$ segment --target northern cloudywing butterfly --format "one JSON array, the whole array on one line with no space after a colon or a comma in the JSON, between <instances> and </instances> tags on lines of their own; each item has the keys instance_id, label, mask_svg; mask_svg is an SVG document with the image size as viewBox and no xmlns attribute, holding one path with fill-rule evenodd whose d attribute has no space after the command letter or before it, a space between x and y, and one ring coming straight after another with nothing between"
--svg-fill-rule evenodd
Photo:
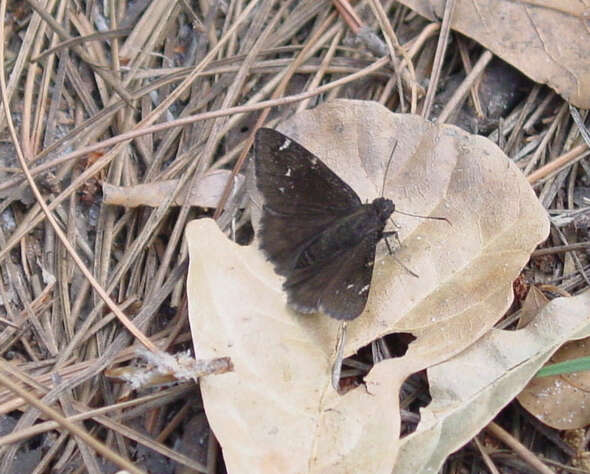
<instances>
[{"instance_id":1,"label":"northern cloudywing butterfly","mask_svg":"<svg viewBox=\"0 0 590 474\"><path fill-rule=\"evenodd\" d=\"M289 306L302 313L322 312L338 320L353 320L365 309L372 277L376 246L383 235L387 220L394 210L393 201L382 197L363 205L358 195L317 157L298 143L279 132L263 127L257 131L255 139L255 167L257 186L264 198L260 235L260 247L273 264L277 273L286 277L283 287L287 293Z\"/></svg>"}]
</instances>

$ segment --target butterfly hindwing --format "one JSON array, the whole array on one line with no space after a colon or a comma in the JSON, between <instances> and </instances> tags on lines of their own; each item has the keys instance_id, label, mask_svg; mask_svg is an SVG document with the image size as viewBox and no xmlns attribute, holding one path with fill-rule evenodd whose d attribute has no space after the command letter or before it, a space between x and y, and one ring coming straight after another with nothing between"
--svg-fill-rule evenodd
<instances>
[{"instance_id":1,"label":"butterfly hindwing","mask_svg":"<svg viewBox=\"0 0 590 474\"><path fill-rule=\"evenodd\" d=\"M341 269L332 279L322 294L320 305L320 311L336 319L351 320L359 316L363 311L366 305L372 278L375 258L376 245L379 239L376 231L367 235L361 243L350 251L345 264L341 264Z\"/></svg>"},{"instance_id":2,"label":"butterfly hindwing","mask_svg":"<svg viewBox=\"0 0 590 474\"><path fill-rule=\"evenodd\" d=\"M331 256L328 261L323 260L311 265L294 271L287 277L284 286L289 298L289 304L298 311L305 313L322 312L336 319L343 320L351 320L357 317L363 310L366 304L372 277L376 245L379 239L379 232L371 232L357 245L342 252Z\"/></svg>"}]
</instances>

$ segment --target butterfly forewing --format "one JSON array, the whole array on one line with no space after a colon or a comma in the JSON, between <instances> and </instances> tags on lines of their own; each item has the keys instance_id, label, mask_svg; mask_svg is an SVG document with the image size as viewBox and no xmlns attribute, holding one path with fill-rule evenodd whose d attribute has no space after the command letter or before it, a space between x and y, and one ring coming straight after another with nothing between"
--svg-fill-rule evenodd
<instances>
[{"instance_id":1,"label":"butterfly forewing","mask_svg":"<svg viewBox=\"0 0 590 474\"><path fill-rule=\"evenodd\" d=\"M347 214L362 205L358 195L317 157L298 143L279 132L268 128L260 128L256 134L255 143L255 152L257 184L265 199L265 205L277 212L285 214L308 215L313 216L322 215L334 217Z\"/></svg>"},{"instance_id":2,"label":"butterfly forewing","mask_svg":"<svg viewBox=\"0 0 590 474\"><path fill-rule=\"evenodd\" d=\"M275 266L277 273L285 276L292 269L295 260L305 243L316 236L336 218L349 214L362 205L355 192L314 155L296 142L281 133L271 129L262 128L257 131L255 142L255 167L257 186L264 198L264 210L261 221L261 247Z\"/></svg>"}]
</instances>

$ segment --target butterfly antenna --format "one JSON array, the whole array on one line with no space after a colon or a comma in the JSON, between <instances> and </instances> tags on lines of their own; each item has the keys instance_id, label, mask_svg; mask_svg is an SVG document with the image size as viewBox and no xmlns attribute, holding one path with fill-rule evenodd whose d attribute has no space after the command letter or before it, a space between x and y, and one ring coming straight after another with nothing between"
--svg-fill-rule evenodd
<instances>
[{"instance_id":1,"label":"butterfly antenna","mask_svg":"<svg viewBox=\"0 0 590 474\"><path fill-rule=\"evenodd\" d=\"M397 146L398 142L396 139L386 166L385 172L383 176L382 188L381 197L385 196L384 195L384 189L386 180L389 170L393 157L395 151Z\"/></svg>"},{"instance_id":2,"label":"butterfly antenna","mask_svg":"<svg viewBox=\"0 0 590 474\"><path fill-rule=\"evenodd\" d=\"M388 251L389 255L405 270L411 275L419 279L419 275L414 272L410 269L399 259L395 255L391 246L389 242L388 237L394 237L400 247L401 247L401 242L399 239L398 233L395 231L391 231L384 234L384 240L386 244Z\"/></svg>"},{"instance_id":3,"label":"butterfly antenna","mask_svg":"<svg viewBox=\"0 0 590 474\"><path fill-rule=\"evenodd\" d=\"M394 213L395 212L403 215L420 218L428 219L446 221L449 225L453 226L449 219L445 217L433 216L429 216L419 215L402 211L395 209Z\"/></svg>"},{"instance_id":4,"label":"butterfly antenna","mask_svg":"<svg viewBox=\"0 0 590 474\"><path fill-rule=\"evenodd\" d=\"M385 196L384 195L384 190L386 181L389 171L390 166L399 140L396 139L392 148L392 150L386 166L385 172L383 177L381 197ZM450 221L445 217L429 216L424 216L400 211L396 209L394 212L404 215L421 218L436 220L442 220L446 221L450 225L452 225Z\"/></svg>"}]
</instances>

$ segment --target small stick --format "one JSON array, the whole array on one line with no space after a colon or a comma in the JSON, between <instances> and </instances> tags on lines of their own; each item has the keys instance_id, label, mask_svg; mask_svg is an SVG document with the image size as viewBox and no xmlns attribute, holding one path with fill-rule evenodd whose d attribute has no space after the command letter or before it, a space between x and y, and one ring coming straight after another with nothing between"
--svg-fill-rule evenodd
<instances>
[{"instance_id":1,"label":"small stick","mask_svg":"<svg viewBox=\"0 0 590 474\"><path fill-rule=\"evenodd\" d=\"M509 433L494 422L491 422L486 428L486 430L502 442L508 446L527 463L538 471L543 474L554 474L552 470L539 460L537 456L529 450Z\"/></svg>"},{"instance_id":2,"label":"small stick","mask_svg":"<svg viewBox=\"0 0 590 474\"><path fill-rule=\"evenodd\" d=\"M590 247L590 241L586 241L567 245L538 249L531 254L531 257L536 257L553 254L559 253L563 253L573 251L582 250Z\"/></svg>"},{"instance_id":3,"label":"small stick","mask_svg":"<svg viewBox=\"0 0 590 474\"><path fill-rule=\"evenodd\" d=\"M431 109L434 99L435 93L437 89L441 70L448 42L451 27L452 17L455 5L455 0L447 0L445 3L445 8L442 23L441 30L438 41L429 85L424 102L422 112L421 114L423 118L428 119L430 115Z\"/></svg>"},{"instance_id":4,"label":"small stick","mask_svg":"<svg viewBox=\"0 0 590 474\"><path fill-rule=\"evenodd\" d=\"M339 393L340 383L340 378L342 370L342 365L344 349L346 335L347 321L341 321L339 325L338 330L335 351L335 357L334 362L332 366L332 373L331 382L334 389Z\"/></svg>"}]
</instances>

